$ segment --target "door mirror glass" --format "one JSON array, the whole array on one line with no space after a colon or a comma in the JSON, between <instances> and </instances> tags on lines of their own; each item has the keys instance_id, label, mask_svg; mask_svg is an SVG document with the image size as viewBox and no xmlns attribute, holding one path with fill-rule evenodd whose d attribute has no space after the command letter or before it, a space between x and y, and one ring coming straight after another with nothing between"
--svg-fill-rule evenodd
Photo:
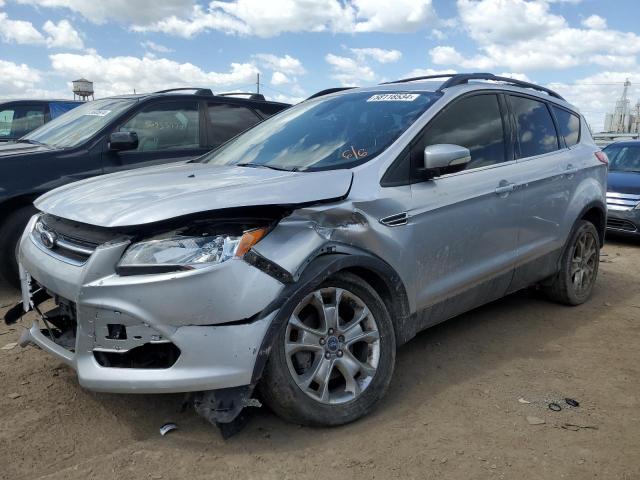
<instances>
[{"instance_id":1,"label":"door mirror glass","mask_svg":"<svg viewBox=\"0 0 640 480\"><path fill-rule=\"evenodd\" d=\"M120 151L133 150L137 149L139 142L138 136L136 132L129 131L112 132L109 138L109 149L113 151Z\"/></svg>"},{"instance_id":2,"label":"door mirror glass","mask_svg":"<svg viewBox=\"0 0 640 480\"><path fill-rule=\"evenodd\" d=\"M466 164L471 161L471 154L469 149L458 145L448 144L437 144L427 146L424 151L424 170L432 175L439 172L440 170L452 168L456 170L462 170Z\"/></svg>"}]
</instances>

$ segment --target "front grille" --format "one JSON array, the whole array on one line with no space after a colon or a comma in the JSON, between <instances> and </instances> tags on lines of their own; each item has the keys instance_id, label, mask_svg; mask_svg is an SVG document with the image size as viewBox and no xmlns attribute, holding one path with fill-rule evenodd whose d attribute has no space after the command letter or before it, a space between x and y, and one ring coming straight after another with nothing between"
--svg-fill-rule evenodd
<instances>
[{"instance_id":1,"label":"front grille","mask_svg":"<svg viewBox=\"0 0 640 480\"><path fill-rule=\"evenodd\" d=\"M636 232L637 230L636 226L633 223L626 220L608 217L607 222L607 228L616 230L620 230L628 232Z\"/></svg>"},{"instance_id":2,"label":"front grille","mask_svg":"<svg viewBox=\"0 0 640 480\"><path fill-rule=\"evenodd\" d=\"M63 261L78 266L85 264L99 244L69 235L61 229L57 229L53 226L47 223L44 216L38 219L31 234L34 243L49 254Z\"/></svg>"},{"instance_id":3,"label":"front grille","mask_svg":"<svg viewBox=\"0 0 640 480\"><path fill-rule=\"evenodd\" d=\"M640 204L640 195L636 194L623 193L613 192L607 192L606 197L608 210L612 210L625 211L631 210Z\"/></svg>"}]
</instances>

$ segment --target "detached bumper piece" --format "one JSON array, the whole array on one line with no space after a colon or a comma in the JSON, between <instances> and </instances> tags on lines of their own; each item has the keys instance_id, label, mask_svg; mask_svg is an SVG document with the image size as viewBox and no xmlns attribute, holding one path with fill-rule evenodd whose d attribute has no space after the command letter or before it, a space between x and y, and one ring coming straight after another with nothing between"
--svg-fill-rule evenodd
<instances>
[{"instance_id":1,"label":"detached bumper piece","mask_svg":"<svg viewBox=\"0 0 640 480\"><path fill-rule=\"evenodd\" d=\"M223 438L227 439L239 432L247 425L251 415L250 410L245 410L245 407L260 407L261 403L256 399L251 397L254 389L254 385L247 385L238 387L215 390L202 392L198 392L193 395L193 405L196 412L210 423L219 429Z\"/></svg>"}]
</instances>

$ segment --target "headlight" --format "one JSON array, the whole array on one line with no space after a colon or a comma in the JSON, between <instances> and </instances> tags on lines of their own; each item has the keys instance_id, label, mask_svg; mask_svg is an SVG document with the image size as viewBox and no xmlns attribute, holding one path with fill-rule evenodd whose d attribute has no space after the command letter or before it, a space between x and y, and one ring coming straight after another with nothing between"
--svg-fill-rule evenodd
<instances>
[{"instance_id":1,"label":"headlight","mask_svg":"<svg viewBox=\"0 0 640 480\"><path fill-rule=\"evenodd\" d=\"M118 265L117 272L124 275L138 273L157 273L180 270L189 270L209 265L218 264L233 258L240 258L267 233L267 228L261 228L244 232L241 236L221 235L197 236L185 236L175 235L162 238L154 238L131 245L124 254Z\"/></svg>"}]
</instances>

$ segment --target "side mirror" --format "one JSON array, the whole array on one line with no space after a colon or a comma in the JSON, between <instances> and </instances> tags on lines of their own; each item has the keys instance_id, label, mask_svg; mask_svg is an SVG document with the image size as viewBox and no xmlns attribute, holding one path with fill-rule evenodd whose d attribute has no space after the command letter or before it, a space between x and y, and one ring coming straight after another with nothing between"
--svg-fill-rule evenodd
<instances>
[{"instance_id":1,"label":"side mirror","mask_svg":"<svg viewBox=\"0 0 640 480\"><path fill-rule=\"evenodd\" d=\"M424 169L430 178L440 173L440 170L455 170L453 171L461 170L465 165L471 161L471 155L469 149L458 145L448 144L436 144L427 146L424 151Z\"/></svg>"},{"instance_id":2,"label":"side mirror","mask_svg":"<svg viewBox=\"0 0 640 480\"><path fill-rule=\"evenodd\" d=\"M136 132L114 132L110 134L108 148L113 151L121 151L132 150L137 149L139 141L138 137Z\"/></svg>"}]
</instances>

